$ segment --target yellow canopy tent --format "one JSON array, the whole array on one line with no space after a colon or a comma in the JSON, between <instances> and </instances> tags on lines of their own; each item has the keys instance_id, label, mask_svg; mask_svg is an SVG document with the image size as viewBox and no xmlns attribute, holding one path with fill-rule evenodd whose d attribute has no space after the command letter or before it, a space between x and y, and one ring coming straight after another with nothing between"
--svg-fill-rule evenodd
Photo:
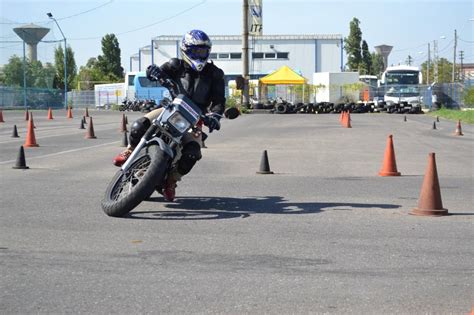
<instances>
[{"instance_id":1,"label":"yellow canopy tent","mask_svg":"<svg viewBox=\"0 0 474 315\"><path fill-rule=\"evenodd\" d=\"M260 92L259 94L261 98L266 99L267 85L303 85L303 100L304 98L304 85L306 82L305 78L301 76L289 67L285 65L280 68L272 73L266 76L259 79Z\"/></svg>"},{"instance_id":2,"label":"yellow canopy tent","mask_svg":"<svg viewBox=\"0 0 474 315\"><path fill-rule=\"evenodd\" d=\"M260 83L270 85L283 85L304 84L306 81L306 79L298 74L288 66L283 66L271 74L264 77L260 78Z\"/></svg>"}]
</instances>

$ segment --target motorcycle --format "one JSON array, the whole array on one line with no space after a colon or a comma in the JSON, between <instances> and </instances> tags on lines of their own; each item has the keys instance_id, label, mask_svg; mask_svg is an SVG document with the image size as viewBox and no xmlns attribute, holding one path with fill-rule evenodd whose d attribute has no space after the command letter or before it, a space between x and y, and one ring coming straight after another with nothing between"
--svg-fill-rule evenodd
<instances>
[{"instance_id":1,"label":"motorcycle","mask_svg":"<svg viewBox=\"0 0 474 315\"><path fill-rule=\"evenodd\" d=\"M198 135L202 134L199 125L200 120L207 125L209 119L193 101L180 92L179 85L170 78L163 74L158 77L153 78L169 90L173 100L165 106L163 111L152 123L130 156L113 178L106 189L101 205L104 212L108 215L114 217L122 217L131 211L156 190L161 191L169 172L173 169L180 157L182 148L182 137L188 132L193 132ZM224 112L224 116L229 119L237 118L241 113L236 107L230 107Z\"/></svg>"}]
</instances>

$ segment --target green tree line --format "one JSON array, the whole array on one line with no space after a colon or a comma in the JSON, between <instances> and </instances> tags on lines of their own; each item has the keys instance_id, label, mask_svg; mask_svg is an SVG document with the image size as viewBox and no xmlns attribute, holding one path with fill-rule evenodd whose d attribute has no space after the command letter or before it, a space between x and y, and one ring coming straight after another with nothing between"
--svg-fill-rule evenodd
<instances>
[{"instance_id":1,"label":"green tree line","mask_svg":"<svg viewBox=\"0 0 474 315\"><path fill-rule=\"evenodd\" d=\"M85 66L81 66L78 71L75 60L73 50L69 45L66 49L67 77L66 82L68 91L78 87L81 89L93 89L93 82L110 83L119 82L123 80L123 69L121 66L121 52L117 38L114 34L107 34L102 39L102 54L96 57L90 58ZM40 61L31 61L27 58L23 64L23 58L16 55L11 56L8 63L4 66L0 76L0 85L16 87L23 87L25 76L27 88L64 89L64 48L60 45L54 50L54 64L48 62L44 64Z\"/></svg>"}]
</instances>

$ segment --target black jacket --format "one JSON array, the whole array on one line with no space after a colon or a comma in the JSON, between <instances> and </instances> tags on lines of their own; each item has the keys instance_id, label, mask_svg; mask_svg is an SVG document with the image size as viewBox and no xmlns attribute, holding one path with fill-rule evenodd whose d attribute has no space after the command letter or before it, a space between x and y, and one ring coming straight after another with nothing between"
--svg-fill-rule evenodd
<instances>
[{"instance_id":1,"label":"black jacket","mask_svg":"<svg viewBox=\"0 0 474 315\"><path fill-rule=\"evenodd\" d=\"M201 72L198 72L189 67L188 64L181 59L173 58L159 67L176 82L178 83L180 91L194 101L194 102L204 113L210 111L222 115L225 109L225 89L224 72L211 62L208 62Z\"/></svg>"}]
</instances>

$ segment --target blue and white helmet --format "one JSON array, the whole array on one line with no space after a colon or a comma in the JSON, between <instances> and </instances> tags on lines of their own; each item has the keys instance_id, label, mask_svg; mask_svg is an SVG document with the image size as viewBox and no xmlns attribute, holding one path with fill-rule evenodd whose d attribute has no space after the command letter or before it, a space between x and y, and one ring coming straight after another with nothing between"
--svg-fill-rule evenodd
<instances>
[{"instance_id":1,"label":"blue and white helmet","mask_svg":"<svg viewBox=\"0 0 474 315\"><path fill-rule=\"evenodd\" d=\"M202 31L198 30L191 30L185 34L181 42L180 48L183 60L189 64L194 70L198 71L202 71L207 62L211 51L212 43L210 39L206 33Z\"/></svg>"}]
</instances>

